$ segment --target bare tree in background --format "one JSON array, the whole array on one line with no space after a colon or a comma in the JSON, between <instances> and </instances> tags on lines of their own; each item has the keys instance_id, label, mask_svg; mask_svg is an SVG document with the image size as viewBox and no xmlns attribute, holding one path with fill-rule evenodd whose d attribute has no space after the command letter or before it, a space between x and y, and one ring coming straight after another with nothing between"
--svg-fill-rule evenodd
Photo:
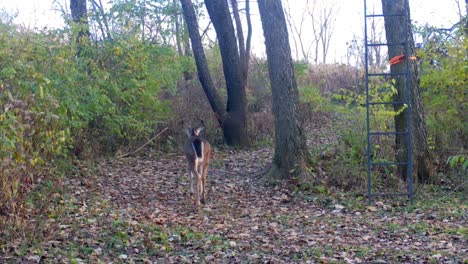
<instances>
[{"instance_id":1,"label":"bare tree in background","mask_svg":"<svg viewBox=\"0 0 468 264\"><path fill-rule=\"evenodd\" d=\"M336 3L324 0L306 0L305 4L299 17L295 15L290 3L286 0L286 20L291 31L296 53L296 59L299 59L299 51L302 57L300 59L306 62L312 61L316 64L321 63L326 63L328 55L331 39L333 35L335 22L338 9Z\"/></svg>"},{"instance_id":2,"label":"bare tree in background","mask_svg":"<svg viewBox=\"0 0 468 264\"><path fill-rule=\"evenodd\" d=\"M465 22L464 33L466 38L468 38L468 0L465 0L465 7L466 11L465 16ZM467 48L467 57L468 55L468 46ZM460 15L461 17L461 13L460 11ZM458 6L460 6L459 4Z\"/></svg>"},{"instance_id":3,"label":"bare tree in background","mask_svg":"<svg viewBox=\"0 0 468 264\"><path fill-rule=\"evenodd\" d=\"M314 45L317 46L317 41L308 41L303 38L308 34L303 34L304 24L307 20L307 16L306 16L308 8L303 8L300 18L300 22L297 24L295 20L296 16L292 14L294 13L288 0L285 0L286 5L285 16L287 22L291 33L295 48L296 60L301 60L305 62L305 63L309 63L310 55L311 50ZM308 7L308 0L307 1L305 7ZM299 52L301 52L301 59L299 56Z\"/></svg>"},{"instance_id":4,"label":"bare tree in background","mask_svg":"<svg viewBox=\"0 0 468 264\"><path fill-rule=\"evenodd\" d=\"M319 52L322 56L321 63L325 64L327 62L327 58L331 40L334 30L334 23L336 19L335 15L339 11L335 3L331 3L328 1L321 1L313 0L311 5L308 4L309 15L312 20L312 25L314 38L316 42L315 56L314 60L316 65L319 61ZM318 6L320 8L315 8Z\"/></svg>"},{"instance_id":5,"label":"bare tree in background","mask_svg":"<svg viewBox=\"0 0 468 264\"><path fill-rule=\"evenodd\" d=\"M183 56L190 57L192 54L190 44L190 39L187 32L187 28L183 27L186 25L183 14L183 11L179 0L172 0L173 8L173 14L174 32L175 42L179 56ZM191 76L187 76L188 72L184 72L185 80L191 79Z\"/></svg>"},{"instance_id":6,"label":"bare tree in background","mask_svg":"<svg viewBox=\"0 0 468 264\"><path fill-rule=\"evenodd\" d=\"M387 51L385 47L376 45L369 47L368 54L368 62L370 67L376 69L380 69L386 66L386 61L384 56L386 55ZM370 26L368 29L368 41L371 43L384 43L384 32L382 29L382 18L372 18L370 21ZM377 13L375 10L371 13Z\"/></svg>"},{"instance_id":7,"label":"bare tree in background","mask_svg":"<svg viewBox=\"0 0 468 264\"><path fill-rule=\"evenodd\" d=\"M96 15L96 20L98 24L101 34L104 39L110 39L112 38L110 32L108 19L103 7L102 0L91 0L93 11Z\"/></svg>"},{"instance_id":8,"label":"bare tree in background","mask_svg":"<svg viewBox=\"0 0 468 264\"><path fill-rule=\"evenodd\" d=\"M347 47L346 59L348 65L353 65L357 67L362 68L366 66L364 65L365 59L364 38L355 34L354 34L353 38L346 43ZM382 68L386 67L387 48L383 46L371 46L368 50L368 61L370 69L378 69L377 72L381 72ZM368 43L384 43L384 31L382 26L381 21L372 19L370 22L368 29Z\"/></svg>"},{"instance_id":9,"label":"bare tree in background","mask_svg":"<svg viewBox=\"0 0 468 264\"><path fill-rule=\"evenodd\" d=\"M176 11L174 14L175 33L176 45L179 56L185 56L182 42L182 30L181 25L183 25L183 23L181 23L181 21L179 13ZM178 10L180 9L178 3L180 2L177 0L173 0L174 10Z\"/></svg>"},{"instance_id":10,"label":"bare tree in background","mask_svg":"<svg viewBox=\"0 0 468 264\"><path fill-rule=\"evenodd\" d=\"M348 66L349 65L353 65L359 68L363 68L364 66L365 54L364 49L363 42L362 38L356 35L354 35L352 39L346 43L347 47L347 51L346 56Z\"/></svg>"}]
</instances>

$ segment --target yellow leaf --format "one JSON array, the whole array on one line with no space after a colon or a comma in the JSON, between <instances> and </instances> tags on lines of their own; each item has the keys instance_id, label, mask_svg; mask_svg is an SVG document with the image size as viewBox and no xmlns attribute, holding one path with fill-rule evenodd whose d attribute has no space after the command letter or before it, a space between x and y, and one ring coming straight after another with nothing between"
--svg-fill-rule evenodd
<instances>
[{"instance_id":1,"label":"yellow leaf","mask_svg":"<svg viewBox=\"0 0 468 264\"><path fill-rule=\"evenodd\" d=\"M42 85L39 85L39 94L40 98L44 98L44 90Z\"/></svg>"}]
</instances>

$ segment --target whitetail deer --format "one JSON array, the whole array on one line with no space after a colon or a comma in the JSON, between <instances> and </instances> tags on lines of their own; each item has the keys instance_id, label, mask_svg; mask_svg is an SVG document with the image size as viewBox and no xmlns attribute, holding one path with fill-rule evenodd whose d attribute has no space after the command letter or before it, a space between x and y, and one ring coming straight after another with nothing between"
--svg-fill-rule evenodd
<instances>
[{"instance_id":1,"label":"whitetail deer","mask_svg":"<svg viewBox=\"0 0 468 264\"><path fill-rule=\"evenodd\" d=\"M197 184L196 189L196 205L205 204L206 183L208 167L211 154L211 146L207 140L201 137L200 133L205 127L202 119L199 126L194 128L189 127L184 130L188 137L188 140L184 146L184 153L187 159L190 175L190 190L193 194L193 178L195 175Z\"/></svg>"}]
</instances>

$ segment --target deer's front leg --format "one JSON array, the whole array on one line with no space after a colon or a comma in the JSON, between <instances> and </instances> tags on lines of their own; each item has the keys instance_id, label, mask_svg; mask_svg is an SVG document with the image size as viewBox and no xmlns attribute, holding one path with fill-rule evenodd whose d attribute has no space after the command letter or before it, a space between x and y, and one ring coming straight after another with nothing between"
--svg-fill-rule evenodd
<instances>
[{"instance_id":1,"label":"deer's front leg","mask_svg":"<svg viewBox=\"0 0 468 264\"><path fill-rule=\"evenodd\" d=\"M202 182L202 175L196 171L197 180L196 197L196 205L199 206L200 204L200 195L203 189Z\"/></svg>"},{"instance_id":2,"label":"deer's front leg","mask_svg":"<svg viewBox=\"0 0 468 264\"><path fill-rule=\"evenodd\" d=\"M199 191L199 196L201 203L205 204L204 203L204 193L203 176L203 165L201 162L198 167L197 165L197 173L199 177L198 179L197 177L197 185L199 182L200 186Z\"/></svg>"}]
</instances>

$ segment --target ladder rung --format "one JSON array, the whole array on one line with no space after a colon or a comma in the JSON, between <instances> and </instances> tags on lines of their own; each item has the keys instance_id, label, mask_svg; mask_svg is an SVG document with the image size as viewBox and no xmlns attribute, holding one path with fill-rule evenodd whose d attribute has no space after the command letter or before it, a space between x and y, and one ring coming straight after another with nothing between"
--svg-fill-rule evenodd
<instances>
[{"instance_id":1,"label":"ladder rung","mask_svg":"<svg viewBox=\"0 0 468 264\"><path fill-rule=\"evenodd\" d=\"M408 134L407 130L406 132L369 132L369 135L375 136L388 135L401 135Z\"/></svg>"},{"instance_id":2,"label":"ladder rung","mask_svg":"<svg viewBox=\"0 0 468 264\"><path fill-rule=\"evenodd\" d=\"M368 105L392 105L405 104L405 102L368 102Z\"/></svg>"},{"instance_id":3,"label":"ladder rung","mask_svg":"<svg viewBox=\"0 0 468 264\"><path fill-rule=\"evenodd\" d=\"M406 73L369 73L368 76L402 76L406 75Z\"/></svg>"},{"instance_id":4,"label":"ladder rung","mask_svg":"<svg viewBox=\"0 0 468 264\"><path fill-rule=\"evenodd\" d=\"M388 15L380 14L370 14L365 16L368 18L377 17L396 17L405 16L405 14L386 14Z\"/></svg>"},{"instance_id":5,"label":"ladder rung","mask_svg":"<svg viewBox=\"0 0 468 264\"><path fill-rule=\"evenodd\" d=\"M405 45L406 43L407 42L402 42L400 43L368 43L367 46L392 46Z\"/></svg>"},{"instance_id":6,"label":"ladder rung","mask_svg":"<svg viewBox=\"0 0 468 264\"><path fill-rule=\"evenodd\" d=\"M406 165L409 163L405 162L374 162L376 163L371 162L370 166L384 166L401 165Z\"/></svg>"}]
</instances>

